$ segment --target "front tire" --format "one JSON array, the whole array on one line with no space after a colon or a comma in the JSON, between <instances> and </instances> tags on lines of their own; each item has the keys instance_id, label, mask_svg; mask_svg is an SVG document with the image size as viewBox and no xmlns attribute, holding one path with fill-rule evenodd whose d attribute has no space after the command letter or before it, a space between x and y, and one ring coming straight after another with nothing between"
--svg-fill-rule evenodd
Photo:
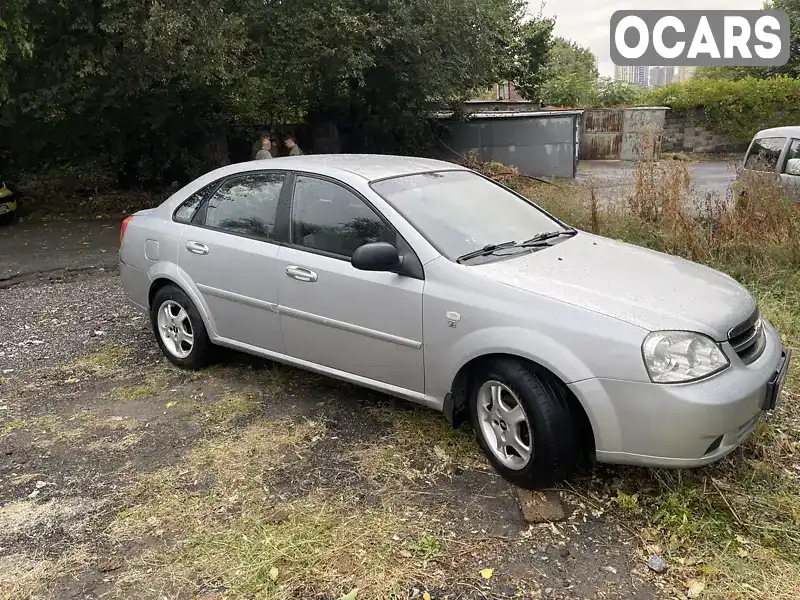
<instances>
[{"instance_id":1,"label":"front tire","mask_svg":"<svg viewBox=\"0 0 800 600\"><path fill-rule=\"evenodd\" d=\"M544 487L569 478L579 463L582 446L567 397L567 393L551 374L517 359L495 359L486 363L477 373L470 393L470 419L479 443L494 468L505 478L519 487L530 489Z\"/></svg>"},{"instance_id":2,"label":"front tire","mask_svg":"<svg viewBox=\"0 0 800 600\"><path fill-rule=\"evenodd\" d=\"M194 304L185 292L177 286L171 284L163 287L157 291L151 304L151 322L158 345L168 360L177 366L187 369L199 369L208 365L212 358L213 348L203 321Z\"/></svg>"}]
</instances>

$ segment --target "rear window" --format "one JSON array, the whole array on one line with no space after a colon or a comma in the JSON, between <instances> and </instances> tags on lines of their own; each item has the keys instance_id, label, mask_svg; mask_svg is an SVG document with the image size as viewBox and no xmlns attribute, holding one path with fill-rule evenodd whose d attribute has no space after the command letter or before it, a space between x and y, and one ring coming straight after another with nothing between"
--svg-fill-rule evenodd
<instances>
[{"instance_id":1,"label":"rear window","mask_svg":"<svg viewBox=\"0 0 800 600\"><path fill-rule=\"evenodd\" d=\"M774 172L778 164L779 157L786 143L786 137L773 137L767 138L756 139L753 143L745 162L745 168L750 170Z\"/></svg>"}]
</instances>

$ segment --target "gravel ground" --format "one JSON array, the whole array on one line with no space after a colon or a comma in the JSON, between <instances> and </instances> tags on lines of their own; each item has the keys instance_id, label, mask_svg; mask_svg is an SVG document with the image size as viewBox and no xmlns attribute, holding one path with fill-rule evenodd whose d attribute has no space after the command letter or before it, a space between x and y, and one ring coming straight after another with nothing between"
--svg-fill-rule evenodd
<instances>
[{"instance_id":1,"label":"gravel ground","mask_svg":"<svg viewBox=\"0 0 800 600\"><path fill-rule=\"evenodd\" d=\"M80 271L49 271L49 278L39 279L36 263L19 244L22 254L10 257L22 276L0 291L0 598L9 599L190 598L195 594L210 599L198 582L169 588L172 571L152 571L152 552L170 550L165 537L121 537L111 534L123 515L147 502L132 492L151 477L187 472L186 457L203 448L234 450L229 439L275 422L324 423L324 432L313 438L314 452L300 447L287 463L248 466L260 472L269 501L290 511L294 503L323 494L352 496L352 511L368 511L377 505L414 513L414 535L432 527L449 545L430 573L438 583L429 587L424 578L409 590L408 598L420 598L426 589L433 599L533 597L560 598L652 598L656 592L633 536L581 495L562 493L568 520L557 525L527 526L513 488L490 470L467 432L452 432L439 416L374 393L234 354L217 367L192 374L170 367L158 352L147 318L125 303L113 264ZM378 542L353 530L354 549L362 553ZM419 570L416 555L408 553L392 560L413 569ZM111 243L95 247L96 256L114 254ZM489 581L477 574L487 565L495 570ZM327 590L313 590L319 598L336 598ZM361 456L380 457L369 464L353 458ZM189 529L171 535L192 535ZM79 247L77 239L64 245Z\"/></svg>"},{"instance_id":2,"label":"gravel ground","mask_svg":"<svg viewBox=\"0 0 800 600\"><path fill-rule=\"evenodd\" d=\"M0 362L4 375L13 372L22 375L56 364L67 363L79 356L89 354L104 344L145 348L151 340L148 319L124 300L118 278L110 274L74 276L60 283L16 286L2 292L2 301L0 327Z\"/></svg>"}]
</instances>

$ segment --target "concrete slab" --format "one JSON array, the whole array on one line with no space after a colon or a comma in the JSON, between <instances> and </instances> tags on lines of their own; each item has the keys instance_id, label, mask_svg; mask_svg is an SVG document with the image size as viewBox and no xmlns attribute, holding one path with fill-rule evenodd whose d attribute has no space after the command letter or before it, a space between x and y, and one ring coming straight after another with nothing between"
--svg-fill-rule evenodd
<instances>
[{"instance_id":1,"label":"concrete slab","mask_svg":"<svg viewBox=\"0 0 800 600\"><path fill-rule=\"evenodd\" d=\"M517 492L524 518L529 523L543 523L563 520L565 517L565 512L560 497L556 491L534 491L518 488Z\"/></svg>"}]
</instances>

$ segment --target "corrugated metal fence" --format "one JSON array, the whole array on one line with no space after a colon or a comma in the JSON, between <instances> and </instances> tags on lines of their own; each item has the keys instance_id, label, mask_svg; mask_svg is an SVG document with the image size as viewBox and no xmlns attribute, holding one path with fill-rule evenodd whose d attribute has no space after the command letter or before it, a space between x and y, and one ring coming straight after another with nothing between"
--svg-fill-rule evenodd
<instances>
[{"instance_id":1,"label":"corrugated metal fence","mask_svg":"<svg viewBox=\"0 0 800 600\"><path fill-rule=\"evenodd\" d=\"M667 107L645 107L641 108L607 109L589 109L584 111L582 121L580 158L588 160L606 159L629 160L636 160L658 158L661 152L661 144Z\"/></svg>"},{"instance_id":2,"label":"corrugated metal fence","mask_svg":"<svg viewBox=\"0 0 800 600\"><path fill-rule=\"evenodd\" d=\"M475 113L466 120L453 120L449 114L439 115L447 124L447 131L432 154L445 160L457 160L473 151L479 160L498 162L518 168L522 173L538 176L575 177L580 141L580 117L583 111L566 111L510 112L489 112Z\"/></svg>"}]
</instances>

